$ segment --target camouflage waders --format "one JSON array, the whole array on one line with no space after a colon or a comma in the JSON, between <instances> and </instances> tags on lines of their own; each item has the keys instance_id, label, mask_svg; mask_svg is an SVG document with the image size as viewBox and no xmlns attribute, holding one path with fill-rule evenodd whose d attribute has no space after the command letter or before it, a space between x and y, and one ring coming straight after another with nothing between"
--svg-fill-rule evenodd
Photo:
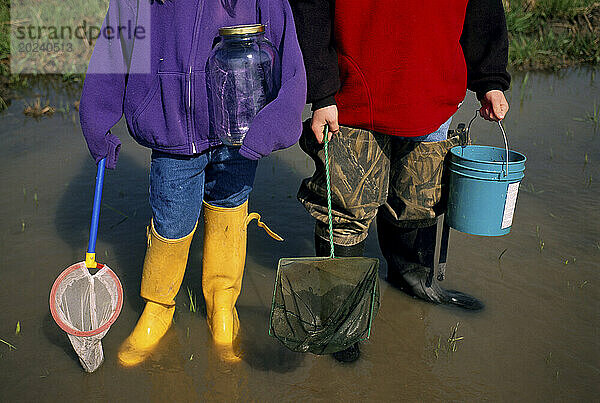
<instances>
[{"instance_id":1,"label":"camouflage waders","mask_svg":"<svg viewBox=\"0 0 600 403\"><path fill-rule=\"evenodd\" d=\"M329 144L330 175L332 198L334 242L340 245L354 245L364 240L367 236L369 226L379 211L380 217L399 227L410 228L421 228L435 225L437 216L444 213L443 187L444 159L449 149L461 143L458 135L438 142L418 142L361 129L341 126L339 134L333 135ZM300 146L315 162L316 169L313 177L304 179L298 193L298 199L316 220L315 235L328 239L326 186L323 145L316 142L308 120L304 125Z\"/></svg>"}]
</instances>

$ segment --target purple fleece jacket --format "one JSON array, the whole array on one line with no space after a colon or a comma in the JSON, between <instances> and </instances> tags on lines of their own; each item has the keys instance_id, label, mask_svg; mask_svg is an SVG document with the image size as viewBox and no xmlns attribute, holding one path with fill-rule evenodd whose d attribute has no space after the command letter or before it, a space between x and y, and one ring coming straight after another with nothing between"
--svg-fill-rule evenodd
<instances>
[{"instance_id":1,"label":"purple fleece jacket","mask_svg":"<svg viewBox=\"0 0 600 403\"><path fill-rule=\"evenodd\" d=\"M107 156L107 167L113 169L116 165L121 142L109 131L124 114L130 134L140 145L173 154L194 155L221 143L210 127L206 86L205 67L219 27L243 24L261 23L266 25L266 36L278 49L281 60L281 86L278 96L256 115L240 149L240 154L250 159L258 159L276 150L289 147L297 141L302 131L301 115L306 99L306 79L302 56L297 40L292 13L287 0L238 0L233 18L224 10L219 0L167 0L163 3L147 0L111 0L100 36L97 40L84 83L80 104L80 119L82 130L91 154L96 162Z\"/></svg>"}]
</instances>

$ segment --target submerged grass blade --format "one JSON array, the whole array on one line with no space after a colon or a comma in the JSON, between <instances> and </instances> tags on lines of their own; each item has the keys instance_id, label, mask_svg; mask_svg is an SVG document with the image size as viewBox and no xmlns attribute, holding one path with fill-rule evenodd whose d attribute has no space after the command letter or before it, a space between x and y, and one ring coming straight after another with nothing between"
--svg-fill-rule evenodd
<instances>
[{"instance_id":1,"label":"submerged grass blade","mask_svg":"<svg viewBox=\"0 0 600 403\"><path fill-rule=\"evenodd\" d=\"M449 337L447 341L448 343L448 351L451 352L455 352L457 349L457 342L464 339L464 337L460 336L461 337L457 337L457 332L460 322L456 322L458 323L452 328L452 332L450 337Z\"/></svg>"},{"instance_id":2,"label":"submerged grass blade","mask_svg":"<svg viewBox=\"0 0 600 403\"><path fill-rule=\"evenodd\" d=\"M115 224L111 225L109 229L112 229L116 227L124 222L129 218L127 217L123 217L120 221Z\"/></svg>"},{"instance_id":3,"label":"submerged grass blade","mask_svg":"<svg viewBox=\"0 0 600 403\"><path fill-rule=\"evenodd\" d=\"M188 286L187 290L189 299L189 306L190 312L196 313L197 311L197 302L196 295L194 295L192 291Z\"/></svg>"},{"instance_id":4,"label":"submerged grass blade","mask_svg":"<svg viewBox=\"0 0 600 403\"><path fill-rule=\"evenodd\" d=\"M439 353L441 346L441 338L439 335L437 341L437 346L434 346L433 351L436 358L437 360L439 357Z\"/></svg>"},{"instance_id":5,"label":"submerged grass blade","mask_svg":"<svg viewBox=\"0 0 600 403\"><path fill-rule=\"evenodd\" d=\"M524 99L526 95L526 87L529 77L529 72L527 72L524 77L521 83L520 90L520 102L522 106Z\"/></svg>"},{"instance_id":6,"label":"submerged grass blade","mask_svg":"<svg viewBox=\"0 0 600 403\"><path fill-rule=\"evenodd\" d=\"M106 203L102 203L102 205L111 210L117 213L126 218L129 218L129 215L111 206Z\"/></svg>"},{"instance_id":7,"label":"submerged grass blade","mask_svg":"<svg viewBox=\"0 0 600 403\"><path fill-rule=\"evenodd\" d=\"M542 238L541 237L541 233L539 225L536 225L536 237L538 241L538 247L540 254L544 248L545 244Z\"/></svg>"},{"instance_id":8,"label":"submerged grass blade","mask_svg":"<svg viewBox=\"0 0 600 403\"><path fill-rule=\"evenodd\" d=\"M2 339L0 339L0 343L1 342L9 347L9 349L16 350L17 348L15 346L8 342Z\"/></svg>"},{"instance_id":9,"label":"submerged grass blade","mask_svg":"<svg viewBox=\"0 0 600 403\"><path fill-rule=\"evenodd\" d=\"M500 260L504 254L505 254L508 249L509 248L505 248L500 254L498 257L498 260Z\"/></svg>"},{"instance_id":10,"label":"submerged grass blade","mask_svg":"<svg viewBox=\"0 0 600 403\"><path fill-rule=\"evenodd\" d=\"M594 102L592 112L587 115L587 119L594 123L595 127L596 126L600 124L600 104L596 104L596 102Z\"/></svg>"}]
</instances>

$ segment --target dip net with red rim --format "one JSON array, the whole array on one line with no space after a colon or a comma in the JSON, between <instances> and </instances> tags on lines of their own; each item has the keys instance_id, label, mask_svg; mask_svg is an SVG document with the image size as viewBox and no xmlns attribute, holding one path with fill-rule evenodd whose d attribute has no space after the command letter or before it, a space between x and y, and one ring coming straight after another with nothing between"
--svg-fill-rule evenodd
<instances>
[{"instance_id":1,"label":"dip net with red rim","mask_svg":"<svg viewBox=\"0 0 600 403\"><path fill-rule=\"evenodd\" d=\"M93 372L102 364L104 357L101 340L106 334L119 315L123 302L123 291L121 283L116 275L108 266L98 264L96 273L92 274L83 261L70 266L62 272L53 284L50 295L50 309L52 316L60 328L66 332L83 368L88 372Z\"/></svg>"}]
</instances>

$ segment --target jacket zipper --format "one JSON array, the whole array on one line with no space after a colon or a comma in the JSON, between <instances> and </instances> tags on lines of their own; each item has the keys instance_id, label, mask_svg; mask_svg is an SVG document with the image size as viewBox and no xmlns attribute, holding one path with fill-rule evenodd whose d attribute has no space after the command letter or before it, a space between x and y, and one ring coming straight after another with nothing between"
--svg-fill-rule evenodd
<instances>
[{"instance_id":1,"label":"jacket zipper","mask_svg":"<svg viewBox=\"0 0 600 403\"><path fill-rule=\"evenodd\" d=\"M196 149L194 140L194 130L193 111L191 107L191 91L192 71L195 60L196 44L200 23L202 12L203 0L198 0L198 5L194 27L194 31L192 37L190 53L188 60L189 60L188 81L188 100L189 122L189 127L191 140L192 152L194 154L196 153Z\"/></svg>"},{"instance_id":2,"label":"jacket zipper","mask_svg":"<svg viewBox=\"0 0 600 403\"><path fill-rule=\"evenodd\" d=\"M192 71L192 67L190 64L189 68L188 77L188 108L191 114L191 85Z\"/></svg>"},{"instance_id":3,"label":"jacket zipper","mask_svg":"<svg viewBox=\"0 0 600 403\"><path fill-rule=\"evenodd\" d=\"M188 79L188 108L190 119L190 127L192 139L191 146L192 144L192 153L195 154L196 150L193 133L193 112L191 108L191 91L192 69L192 65L189 66Z\"/></svg>"}]
</instances>

